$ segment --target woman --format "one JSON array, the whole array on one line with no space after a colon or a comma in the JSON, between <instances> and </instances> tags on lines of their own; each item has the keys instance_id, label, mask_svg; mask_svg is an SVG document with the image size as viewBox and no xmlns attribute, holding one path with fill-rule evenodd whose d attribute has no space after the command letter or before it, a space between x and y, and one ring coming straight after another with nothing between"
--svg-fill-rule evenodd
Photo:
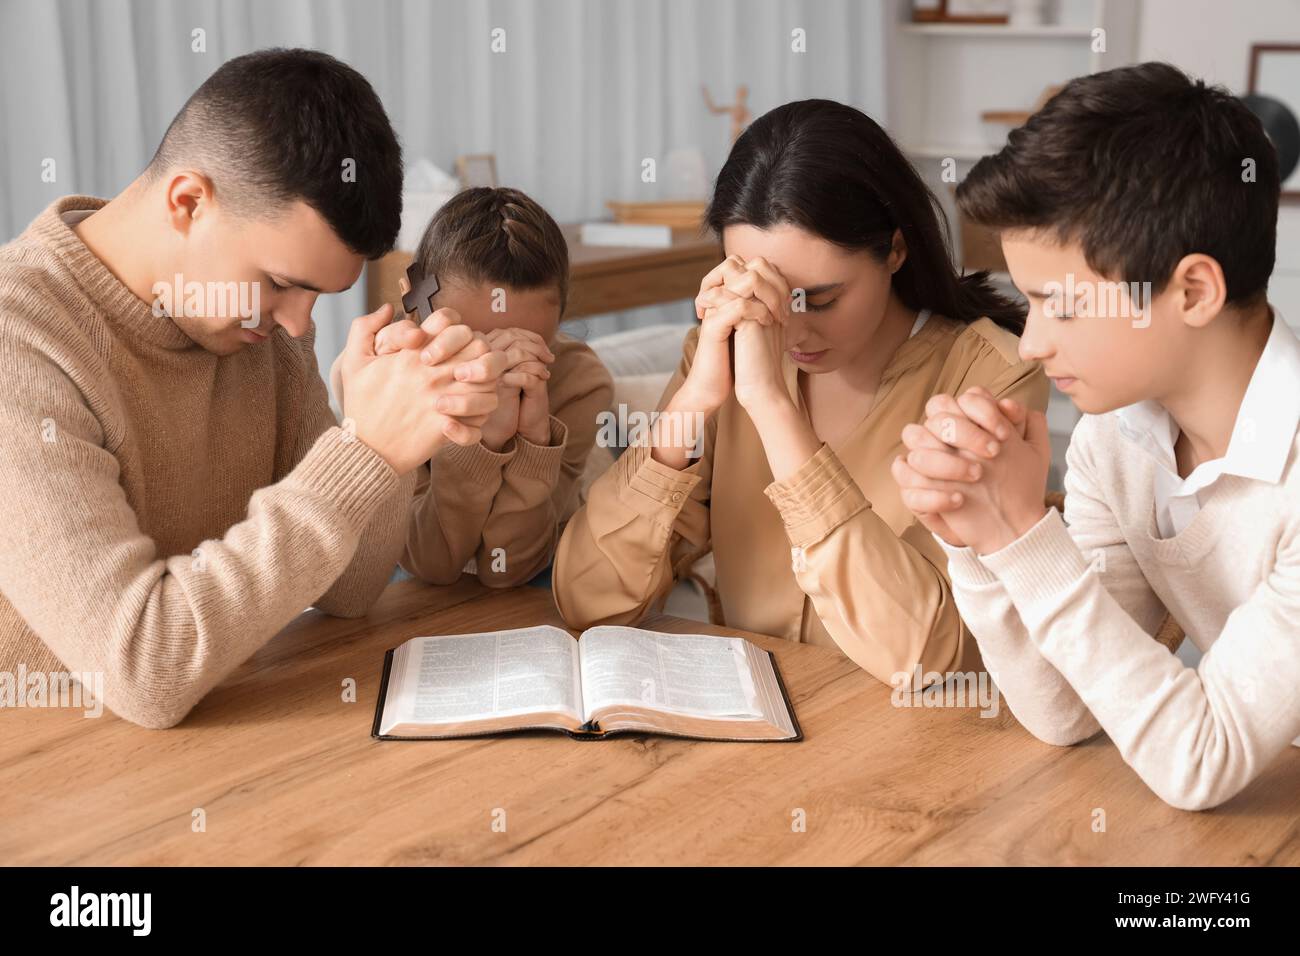
<instances>
[{"instance_id":1,"label":"woman","mask_svg":"<svg viewBox=\"0 0 1300 956\"><path fill-rule=\"evenodd\" d=\"M702 323L687 335L682 362L660 401L661 415L647 442L629 448L590 489L588 502L570 521L559 544L552 581L556 604L571 627L637 622L698 557L712 548L725 624L786 639L834 647L887 683L979 667L978 649L956 610L941 548L903 505L890 471L905 423L922 421L931 395L960 394L974 385L1043 410L1049 390L1041 368L1016 356L1024 310L991 290L983 273L959 278L951 263L945 222L936 200L883 129L860 111L828 100L809 100L784 105L759 118L737 141L717 180L705 220L722 238L727 259L704 278L695 308Z\"/></svg>"}]
</instances>

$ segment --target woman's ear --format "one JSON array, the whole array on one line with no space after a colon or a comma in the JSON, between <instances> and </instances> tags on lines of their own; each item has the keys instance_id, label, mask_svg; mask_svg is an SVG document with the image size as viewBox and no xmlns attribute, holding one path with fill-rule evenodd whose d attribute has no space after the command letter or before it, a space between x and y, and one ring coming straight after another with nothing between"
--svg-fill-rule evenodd
<instances>
[{"instance_id":1,"label":"woman's ear","mask_svg":"<svg viewBox=\"0 0 1300 956\"><path fill-rule=\"evenodd\" d=\"M887 261L888 268L891 274L896 273L906 260L908 251L906 241L900 229L895 229L891 242L890 252Z\"/></svg>"}]
</instances>

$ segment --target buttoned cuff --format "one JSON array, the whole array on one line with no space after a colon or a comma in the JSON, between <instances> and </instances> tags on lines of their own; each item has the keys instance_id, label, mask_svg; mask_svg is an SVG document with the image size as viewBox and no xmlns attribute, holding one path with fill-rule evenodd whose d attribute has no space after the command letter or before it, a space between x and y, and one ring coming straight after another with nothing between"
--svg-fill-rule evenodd
<instances>
[{"instance_id":1,"label":"buttoned cuff","mask_svg":"<svg viewBox=\"0 0 1300 956\"><path fill-rule=\"evenodd\" d=\"M778 509L792 546L803 547L821 540L832 530L869 505L858 486L829 445L823 443L817 452L786 479L770 483L763 491Z\"/></svg>"},{"instance_id":2,"label":"buttoned cuff","mask_svg":"<svg viewBox=\"0 0 1300 956\"><path fill-rule=\"evenodd\" d=\"M691 492L702 479L700 474L701 462L697 461L687 468L679 471L653 459L650 445L638 443L628 447L610 468L618 491L619 499L638 513L652 520L671 525L689 497Z\"/></svg>"},{"instance_id":3,"label":"buttoned cuff","mask_svg":"<svg viewBox=\"0 0 1300 956\"><path fill-rule=\"evenodd\" d=\"M540 479L554 485L558 478L567 439L567 425L552 414L549 418L549 437L547 445L536 445L519 434L514 437L514 458L507 463L506 472L520 477Z\"/></svg>"},{"instance_id":4,"label":"buttoned cuff","mask_svg":"<svg viewBox=\"0 0 1300 956\"><path fill-rule=\"evenodd\" d=\"M1059 511L1050 507L1041 519L1020 537L999 550L983 556L981 560L1003 583L1012 600L1024 615L1033 615L1037 607L1058 602L1062 592L1075 585L1088 570L1088 565L1071 536Z\"/></svg>"}]
</instances>

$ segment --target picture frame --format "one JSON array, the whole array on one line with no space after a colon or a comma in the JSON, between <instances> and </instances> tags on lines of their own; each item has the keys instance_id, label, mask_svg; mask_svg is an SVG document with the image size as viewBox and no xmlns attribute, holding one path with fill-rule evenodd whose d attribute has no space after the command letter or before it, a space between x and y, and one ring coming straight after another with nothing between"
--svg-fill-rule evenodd
<instances>
[{"instance_id":1,"label":"picture frame","mask_svg":"<svg viewBox=\"0 0 1300 956\"><path fill-rule=\"evenodd\" d=\"M1247 93L1269 97L1282 103L1295 115L1300 116L1300 43L1264 43L1251 45L1247 86ZM1300 166L1281 183L1281 199L1289 203L1300 202Z\"/></svg>"}]
</instances>

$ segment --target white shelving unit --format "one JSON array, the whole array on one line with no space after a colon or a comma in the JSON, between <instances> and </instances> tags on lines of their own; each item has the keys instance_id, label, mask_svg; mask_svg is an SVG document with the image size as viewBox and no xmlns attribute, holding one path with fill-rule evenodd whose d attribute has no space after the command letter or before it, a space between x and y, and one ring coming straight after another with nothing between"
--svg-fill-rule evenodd
<instances>
[{"instance_id":1,"label":"white shelving unit","mask_svg":"<svg viewBox=\"0 0 1300 956\"><path fill-rule=\"evenodd\" d=\"M899 27L903 32L908 33L947 37L976 37L980 39L998 38L1003 39L1027 38L1091 37L1091 27L1061 24L1021 25L1010 24L1002 26L977 24L917 23L906 22Z\"/></svg>"},{"instance_id":2,"label":"white shelving unit","mask_svg":"<svg viewBox=\"0 0 1300 956\"><path fill-rule=\"evenodd\" d=\"M905 0L895 0L895 35L887 46L892 58L887 69L890 108L889 123L896 138L916 157L933 161L948 158L972 161L1000 147L1007 128L982 122L980 112L992 109L1030 109L1046 87L1080 75L1133 62L1140 0L1058 0L1045 6L1053 21L1039 25L977 25L910 22L911 4Z\"/></svg>"},{"instance_id":3,"label":"white shelving unit","mask_svg":"<svg viewBox=\"0 0 1300 956\"><path fill-rule=\"evenodd\" d=\"M1055 0L1045 3L1045 23L1030 25L979 25L911 22L910 0L893 0L892 35L888 44L886 125L944 205L956 245L960 240L952 183L941 178L945 165L954 165L958 181L977 160L1002 148L1009 127L984 123L982 111L1030 109L1048 86L1061 84L1074 77L1136 62L1140 0ZM1079 414L1067 397L1053 391L1048 415L1056 449L1055 478L1063 474L1062 452ZM995 277L1009 292L1015 293L1006 274Z\"/></svg>"}]
</instances>

